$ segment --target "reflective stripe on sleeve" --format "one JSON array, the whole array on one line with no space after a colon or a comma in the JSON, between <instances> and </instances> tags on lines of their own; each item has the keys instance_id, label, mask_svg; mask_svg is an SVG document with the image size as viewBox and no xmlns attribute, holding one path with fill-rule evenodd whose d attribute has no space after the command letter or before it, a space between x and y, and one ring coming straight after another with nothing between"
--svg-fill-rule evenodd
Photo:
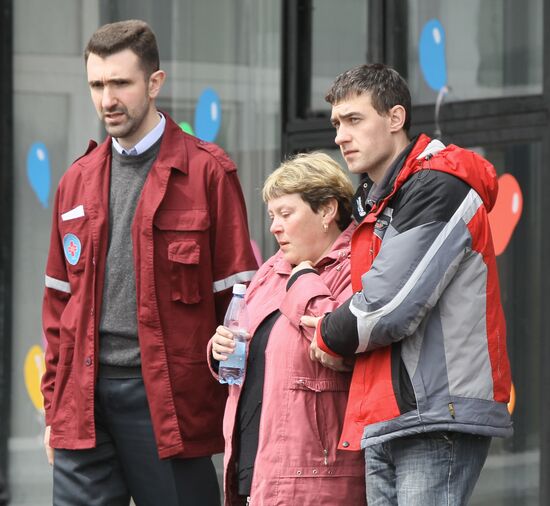
<instances>
[{"instance_id":1,"label":"reflective stripe on sleeve","mask_svg":"<svg viewBox=\"0 0 550 506\"><path fill-rule=\"evenodd\" d=\"M45 275L45 287L50 288L70 294L71 292L71 288L69 282L64 281Z\"/></svg>"},{"instance_id":2,"label":"reflective stripe on sleeve","mask_svg":"<svg viewBox=\"0 0 550 506\"><path fill-rule=\"evenodd\" d=\"M238 273L228 277L222 280L215 281L213 284L213 293L219 292L231 287L236 283L242 283L250 281L256 272L256 270L251 270Z\"/></svg>"}]
</instances>

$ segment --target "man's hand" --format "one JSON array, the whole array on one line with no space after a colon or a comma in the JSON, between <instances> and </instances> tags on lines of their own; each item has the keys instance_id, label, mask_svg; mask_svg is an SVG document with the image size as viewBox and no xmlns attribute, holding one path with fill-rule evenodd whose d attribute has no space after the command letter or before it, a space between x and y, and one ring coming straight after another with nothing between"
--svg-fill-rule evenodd
<instances>
[{"instance_id":1,"label":"man's hand","mask_svg":"<svg viewBox=\"0 0 550 506\"><path fill-rule=\"evenodd\" d=\"M349 372L354 368L347 363L343 357L335 357L328 354L319 348L317 344L317 333L316 330L310 345L310 360L319 362L325 367L340 372ZM301 319L301 323L305 326L313 328L316 328L319 321L322 317L302 316Z\"/></svg>"},{"instance_id":2,"label":"man's hand","mask_svg":"<svg viewBox=\"0 0 550 506\"><path fill-rule=\"evenodd\" d=\"M47 458L49 464L53 466L54 458L54 452L49 443L50 439L50 434L51 426L46 426L44 434L44 445Z\"/></svg>"},{"instance_id":3,"label":"man's hand","mask_svg":"<svg viewBox=\"0 0 550 506\"><path fill-rule=\"evenodd\" d=\"M220 362L227 360L228 356L234 353L235 347L234 337L232 332L223 326L217 326L216 332L212 338L212 355L214 359Z\"/></svg>"}]
</instances>

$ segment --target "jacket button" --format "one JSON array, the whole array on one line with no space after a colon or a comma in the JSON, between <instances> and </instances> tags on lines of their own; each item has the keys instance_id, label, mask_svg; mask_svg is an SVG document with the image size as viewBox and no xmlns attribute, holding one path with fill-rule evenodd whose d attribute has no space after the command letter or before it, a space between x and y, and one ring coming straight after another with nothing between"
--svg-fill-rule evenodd
<instances>
[{"instance_id":1,"label":"jacket button","mask_svg":"<svg viewBox=\"0 0 550 506\"><path fill-rule=\"evenodd\" d=\"M344 448L348 448L350 445L351 444L347 441L344 441L342 444L342 445Z\"/></svg>"},{"instance_id":2,"label":"jacket button","mask_svg":"<svg viewBox=\"0 0 550 506\"><path fill-rule=\"evenodd\" d=\"M92 363L92 358L90 357L86 357L85 361L85 365L88 366L90 366Z\"/></svg>"}]
</instances>

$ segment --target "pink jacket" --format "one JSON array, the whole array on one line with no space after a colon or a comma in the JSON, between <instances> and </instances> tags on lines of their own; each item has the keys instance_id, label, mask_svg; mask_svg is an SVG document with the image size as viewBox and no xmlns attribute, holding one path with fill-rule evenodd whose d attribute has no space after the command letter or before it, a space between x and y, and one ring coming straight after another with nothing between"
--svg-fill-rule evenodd
<instances>
[{"instance_id":1,"label":"pink jacket","mask_svg":"<svg viewBox=\"0 0 550 506\"><path fill-rule=\"evenodd\" d=\"M287 293L286 286L292 269L280 252L271 257L260 269L252 281L246 296L249 309L252 337L257 328L267 316L278 308L282 314L272 329L265 354L265 378L258 451L255 464L251 496L251 506L289 506L296 505L334 506L338 504L358 506L366 504L365 493L364 464L362 453L337 450L349 389L350 375L332 371L310 360L308 351L313 332L300 326L300 316L305 315L321 315L337 306L351 295L349 253L352 224L336 241L332 250L316 267L320 275L309 273L299 276ZM236 505L236 487L234 470L233 435L241 387L231 386L229 390L223 425L225 441L224 474L225 505Z\"/></svg>"}]
</instances>

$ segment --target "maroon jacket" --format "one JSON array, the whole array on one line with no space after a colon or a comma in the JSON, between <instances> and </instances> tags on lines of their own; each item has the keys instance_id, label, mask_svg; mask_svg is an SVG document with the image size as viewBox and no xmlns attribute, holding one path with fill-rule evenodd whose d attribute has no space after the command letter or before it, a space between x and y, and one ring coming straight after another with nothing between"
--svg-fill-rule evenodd
<instances>
[{"instance_id":1,"label":"maroon jacket","mask_svg":"<svg viewBox=\"0 0 550 506\"><path fill-rule=\"evenodd\" d=\"M245 205L234 164L220 148L187 135L168 117L158 157L150 171L137 206L131 232L136 276L138 327L143 376L160 458L207 456L223 450L222 421L226 390L211 377L203 352L217 324L221 323L233 283L250 280L257 266L250 244ZM46 269L46 285L43 308L43 325L47 341L46 370L42 380L47 425L51 425L51 447L83 450L95 446L94 391L98 365L98 330L108 242L109 190L111 155L111 137L101 145L91 143L87 153L73 164L61 180L55 198L50 249Z\"/></svg>"}]
</instances>

